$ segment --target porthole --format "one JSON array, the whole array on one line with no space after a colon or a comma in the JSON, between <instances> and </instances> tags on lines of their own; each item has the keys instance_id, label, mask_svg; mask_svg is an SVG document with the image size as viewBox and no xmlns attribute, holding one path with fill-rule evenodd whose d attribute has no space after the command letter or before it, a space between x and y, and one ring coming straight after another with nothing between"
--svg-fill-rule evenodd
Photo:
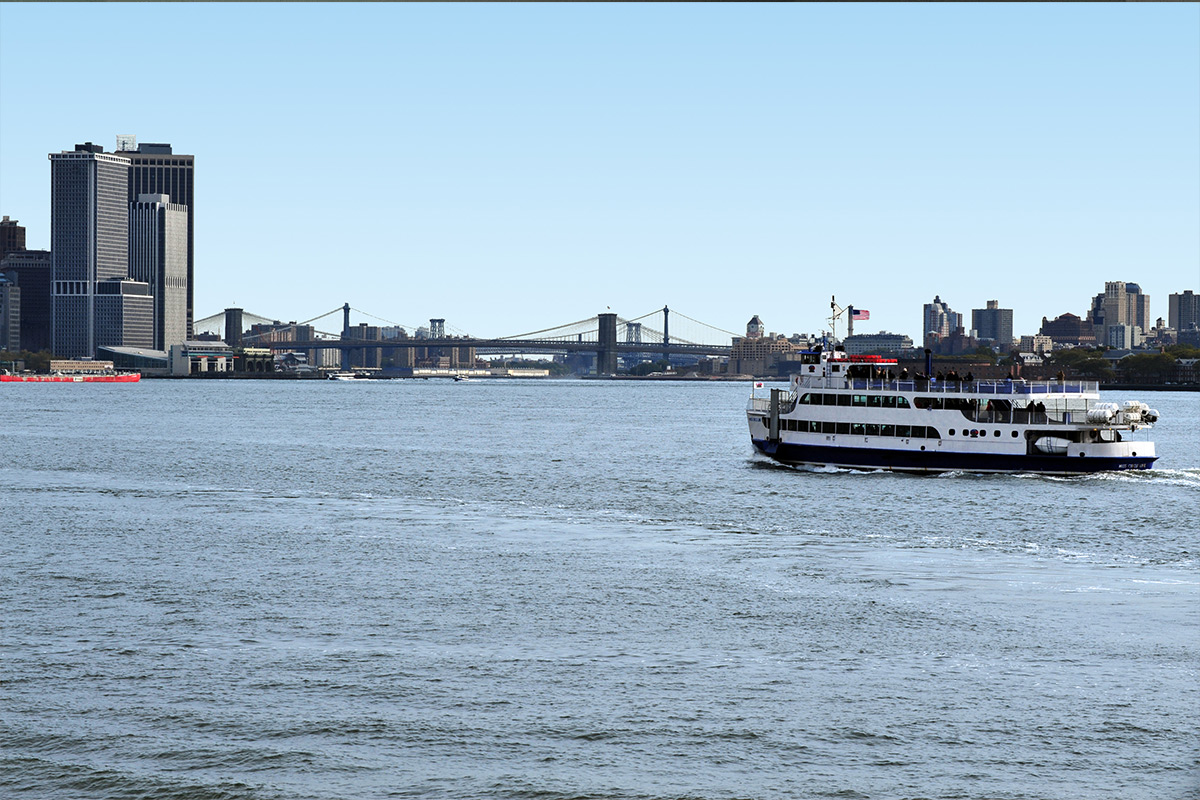
<instances>
[{"instance_id":1,"label":"porthole","mask_svg":"<svg viewBox=\"0 0 1200 800\"><path fill-rule=\"evenodd\" d=\"M920 448L920 450L924 451L926 448L923 444Z\"/></svg>"},{"instance_id":2,"label":"porthole","mask_svg":"<svg viewBox=\"0 0 1200 800\"><path fill-rule=\"evenodd\" d=\"M1085 457L1086 454L1082 452L1080 452L1079 455L1081 457Z\"/></svg>"},{"instance_id":3,"label":"porthole","mask_svg":"<svg viewBox=\"0 0 1200 800\"><path fill-rule=\"evenodd\" d=\"M1013 438L1017 438L1018 436L1018 432L1014 430L1011 434Z\"/></svg>"},{"instance_id":4,"label":"porthole","mask_svg":"<svg viewBox=\"0 0 1200 800\"><path fill-rule=\"evenodd\" d=\"M993 435L995 436L993 437L1000 437L1001 433L999 430L995 430Z\"/></svg>"},{"instance_id":5,"label":"porthole","mask_svg":"<svg viewBox=\"0 0 1200 800\"><path fill-rule=\"evenodd\" d=\"M956 432L955 429L950 429L949 431L949 435L951 436L955 435Z\"/></svg>"}]
</instances>

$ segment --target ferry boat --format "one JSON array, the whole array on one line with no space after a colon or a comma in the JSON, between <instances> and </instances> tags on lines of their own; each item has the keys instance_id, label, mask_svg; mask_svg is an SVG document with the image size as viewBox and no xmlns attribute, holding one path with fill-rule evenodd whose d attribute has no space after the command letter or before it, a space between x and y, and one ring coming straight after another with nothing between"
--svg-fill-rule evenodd
<instances>
[{"instance_id":1,"label":"ferry boat","mask_svg":"<svg viewBox=\"0 0 1200 800\"><path fill-rule=\"evenodd\" d=\"M114 369L112 361L72 360L52 360L50 364L50 373L44 374L23 372L13 373L6 370L0 373L0 382L71 383L128 383L140 381L141 375L136 372L120 372Z\"/></svg>"},{"instance_id":2,"label":"ferry boat","mask_svg":"<svg viewBox=\"0 0 1200 800\"><path fill-rule=\"evenodd\" d=\"M1150 469L1156 458L1154 443L1134 434L1153 425L1160 415L1143 403L1134 400L1121 405L1100 402L1098 383L1087 381L965 380L930 379L932 360L927 353L925 375L909 377L892 358L847 354L841 349L818 349L800 354L802 374L792 376L787 390L754 383L747 409L751 442L760 453L784 464L936 473L951 471L1079 474L1103 471Z\"/></svg>"}]
</instances>

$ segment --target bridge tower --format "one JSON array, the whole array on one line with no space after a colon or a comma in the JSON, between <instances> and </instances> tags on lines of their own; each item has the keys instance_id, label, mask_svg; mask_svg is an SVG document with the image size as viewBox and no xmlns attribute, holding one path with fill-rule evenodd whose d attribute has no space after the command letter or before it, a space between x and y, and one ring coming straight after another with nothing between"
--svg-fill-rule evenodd
<instances>
[{"instance_id":1,"label":"bridge tower","mask_svg":"<svg viewBox=\"0 0 1200 800\"><path fill-rule=\"evenodd\" d=\"M344 341L350 337L350 314L351 308L347 302L343 307L343 325L341 337ZM349 371L351 362L351 355L348 348L343 347L341 350L341 371Z\"/></svg>"},{"instance_id":2,"label":"bridge tower","mask_svg":"<svg viewBox=\"0 0 1200 800\"><path fill-rule=\"evenodd\" d=\"M666 357L666 350L669 346L670 342L669 333L669 308L664 305L663 312L664 317L663 328L664 357Z\"/></svg>"},{"instance_id":3,"label":"bridge tower","mask_svg":"<svg viewBox=\"0 0 1200 800\"><path fill-rule=\"evenodd\" d=\"M598 317L598 332L597 375L615 375L617 371L617 313L600 313Z\"/></svg>"}]
</instances>

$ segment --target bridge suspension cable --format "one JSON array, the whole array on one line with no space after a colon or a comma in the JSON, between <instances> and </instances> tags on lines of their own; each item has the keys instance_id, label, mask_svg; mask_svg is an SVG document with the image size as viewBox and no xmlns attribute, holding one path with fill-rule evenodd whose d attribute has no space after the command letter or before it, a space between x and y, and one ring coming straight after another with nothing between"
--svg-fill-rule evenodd
<instances>
[{"instance_id":1,"label":"bridge suspension cable","mask_svg":"<svg viewBox=\"0 0 1200 800\"><path fill-rule=\"evenodd\" d=\"M594 316L585 319L532 332L503 337L497 337L498 340L517 339L534 337L539 334L567 329L582 325L586 323L597 322L598 318Z\"/></svg>"}]
</instances>

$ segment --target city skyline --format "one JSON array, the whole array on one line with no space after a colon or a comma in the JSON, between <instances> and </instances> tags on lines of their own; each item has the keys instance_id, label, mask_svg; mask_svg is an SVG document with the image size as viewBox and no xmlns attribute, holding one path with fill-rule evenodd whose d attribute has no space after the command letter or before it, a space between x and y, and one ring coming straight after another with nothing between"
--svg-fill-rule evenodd
<instances>
[{"instance_id":1,"label":"city skyline","mask_svg":"<svg viewBox=\"0 0 1200 800\"><path fill-rule=\"evenodd\" d=\"M1014 311L1014 333L1034 333L1044 316L1083 315L1106 281L1136 281L1151 298L1150 318L1168 317L1168 296L1200 285L1200 60L1197 6L907 7L651 7L159 6L152 21L133 14L86 20L61 6L0 6L0 65L8 80L0 105L0 210L28 228L28 248L50 247L48 154L91 139L111 151L118 133L171 144L201 161L195 247L195 315L201 318L231 305L296 319L360 297L403 322L438 316L477 335L507 335L513 320L557 324L611 307L629 317L666 305L735 332L755 313L774 331L813 332L823 324L829 296L873 313L858 333L886 330L919 338L921 306L937 294L961 314L995 300ZM166 24L190 31L178 44L188 67L163 71L126 69L121 52L96 49L106 35L149 35ZM54 91L85 64L120 78L113 90L54 103Z\"/></svg>"}]
</instances>

